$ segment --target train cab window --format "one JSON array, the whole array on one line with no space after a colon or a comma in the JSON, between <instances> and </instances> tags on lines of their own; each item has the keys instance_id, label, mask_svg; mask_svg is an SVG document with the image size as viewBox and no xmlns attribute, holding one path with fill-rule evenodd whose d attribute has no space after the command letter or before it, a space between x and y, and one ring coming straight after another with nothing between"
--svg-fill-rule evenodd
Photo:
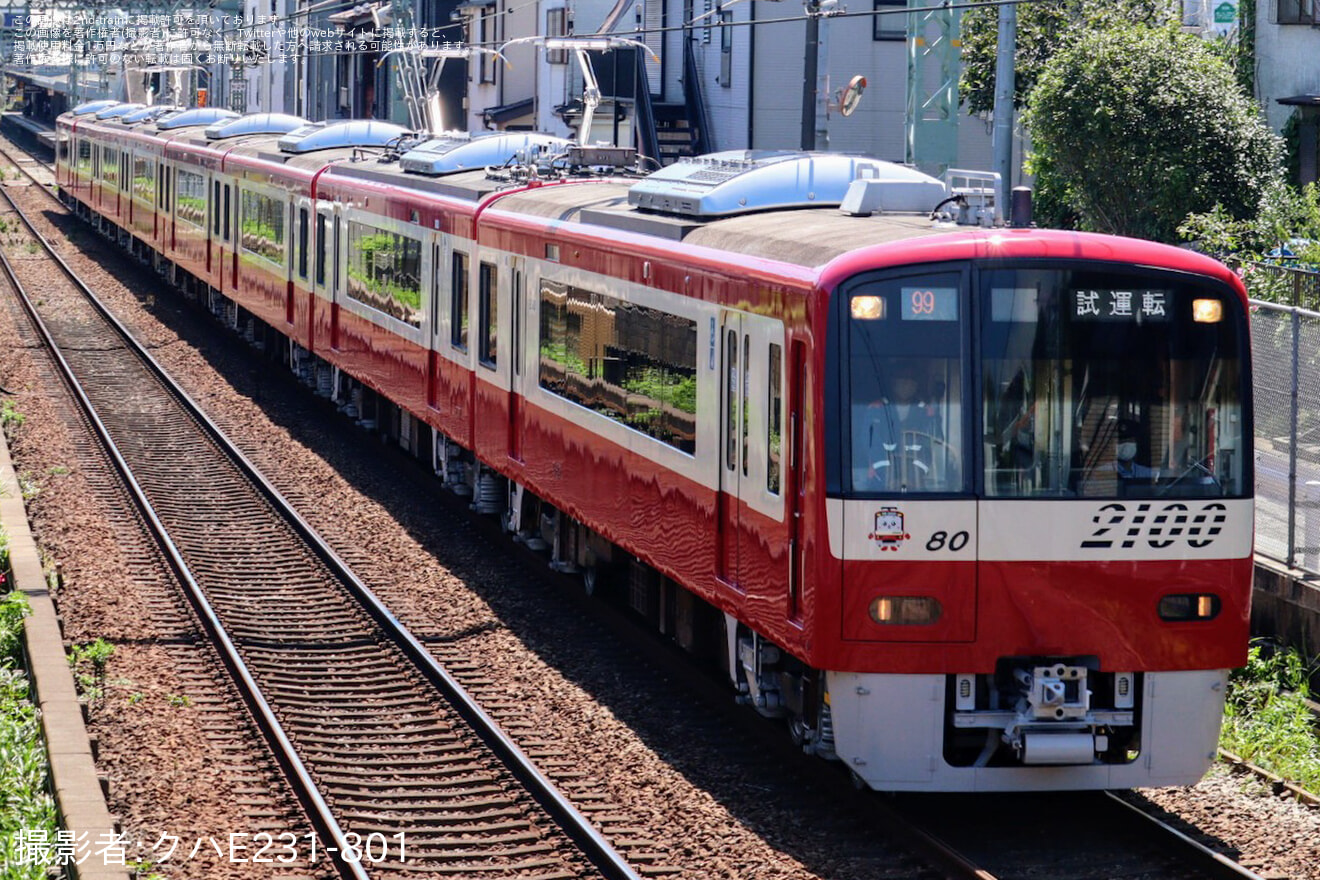
<instances>
[{"instance_id":1,"label":"train cab window","mask_svg":"<svg viewBox=\"0 0 1320 880\"><path fill-rule=\"evenodd\" d=\"M950 272L865 281L852 287L846 299L846 360L840 382L845 402L842 411L847 487L856 494L954 493L967 490L967 476L963 410L964 283L961 273Z\"/></svg>"},{"instance_id":2,"label":"train cab window","mask_svg":"<svg viewBox=\"0 0 1320 880\"><path fill-rule=\"evenodd\" d=\"M479 319L480 332L478 343L478 356L480 363L494 368L497 362L497 270L494 264L482 262L479 267Z\"/></svg>"},{"instance_id":3,"label":"train cab window","mask_svg":"<svg viewBox=\"0 0 1320 880\"><path fill-rule=\"evenodd\" d=\"M298 275L302 280L307 280L308 274L309 214L307 208L299 208L298 240Z\"/></svg>"},{"instance_id":4,"label":"train cab window","mask_svg":"<svg viewBox=\"0 0 1320 880\"><path fill-rule=\"evenodd\" d=\"M455 250L452 257L451 294L451 323L450 338L451 344L466 352L468 343L468 256Z\"/></svg>"},{"instance_id":5,"label":"train cab window","mask_svg":"<svg viewBox=\"0 0 1320 880\"><path fill-rule=\"evenodd\" d=\"M1164 498L1240 496L1249 491L1250 438L1244 437L1243 318L1238 300L1227 291L1194 286L1176 277L1153 274L1027 269L986 272L981 283L984 475L986 494L1013 497L1151 497Z\"/></svg>"}]
</instances>

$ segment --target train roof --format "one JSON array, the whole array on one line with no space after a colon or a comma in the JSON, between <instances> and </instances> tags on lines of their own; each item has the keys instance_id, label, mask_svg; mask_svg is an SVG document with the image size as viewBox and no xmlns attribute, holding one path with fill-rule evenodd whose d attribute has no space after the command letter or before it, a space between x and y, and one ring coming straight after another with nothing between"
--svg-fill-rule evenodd
<instances>
[{"instance_id":1,"label":"train roof","mask_svg":"<svg viewBox=\"0 0 1320 880\"><path fill-rule=\"evenodd\" d=\"M877 214L867 217L846 216L837 206L763 211L706 220L645 212L629 205L629 192L635 181L614 180L573 185L540 187L512 193L496 201L495 210L637 234L810 267L820 266L842 254L867 246L947 232L950 226L933 223L926 214Z\"/></svg>"}]
</instances>

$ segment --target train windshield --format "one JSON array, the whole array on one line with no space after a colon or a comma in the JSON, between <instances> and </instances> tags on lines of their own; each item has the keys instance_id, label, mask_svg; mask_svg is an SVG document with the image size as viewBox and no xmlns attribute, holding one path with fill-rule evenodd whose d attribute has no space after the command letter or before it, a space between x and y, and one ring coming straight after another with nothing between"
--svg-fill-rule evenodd
<instances>
[{"instance_id":1,"label":"train windshield","mask_svg":"<svg viewBox=\"0 0 1320 880\"><path fill-rule=\"evenodd\" d=\"M1228 290L1202 285L1180 274L1021 267L972 272L953 271L864 279L846 291L844 361L840 377L838 453L847 466L837 473L843 493L857 495L976 493L998 497L1239 497L1248 494L1243 377L1245 346L1240 303Z\"/></svg>"},{"instance_id":2,"label":"train windshield","mask_svg":"<svg viewBox=\"0 0 1320 880\"><path fill-rule=\"evenodd\" d=\"M1243 394L1239 303L1221 291L1199 288L1174 276L1035 269L984 272L980 282L981 418L985 494L998 496L1147 497L1237 496L1244 494Z\"/></svg>"},{"instance_id":3,"label":"train windshield","mask_svg":"<svg viewBox=\"0 0 1320 880\"><path fill-rule=\"evenodd\" d=\"M968 477L963 399L965 361L965 276L958 271L873 281L859 287L849 299L850 325L846 382L850 402L848 417L852 491L863 493L942 493L966 491Z\"/></svg>"}]
</instances>

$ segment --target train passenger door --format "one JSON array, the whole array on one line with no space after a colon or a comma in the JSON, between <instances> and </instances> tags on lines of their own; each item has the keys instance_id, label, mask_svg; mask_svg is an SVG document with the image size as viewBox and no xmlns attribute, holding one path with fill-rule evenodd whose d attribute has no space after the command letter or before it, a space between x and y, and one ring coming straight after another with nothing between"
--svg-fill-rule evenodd
<instances>
[{"instance_id":1,"label":"train passenger door","mask_svg":"<svg viewBox=\"0 0 1320 880\"><path fill-rule=\"evenodd\" d=\"M788 548L794 523L789 512L789 498L797 486L784 476L785 452L783 441L788 398L785 392L786 359L784 326L780 321L756 315L725 312L719 343L721 366L721 410L718 575L727 583L744 590L752 572L762 572L756 579L762 588L784 589L775 599L783 601L786 617L796 613L796 599L790 594L791 570L796 564L796 557ZM782 571L784 576L765 580L764 571Z\"/></svg>"},{"instance_id":2,"label":"train passenger door","mask_svg":"<svg viewBox=\"0 0 1320 880\"><path fill-rule=\"evenodd\" d=\"M510 341L509 350L511 363L510 378L508 434L508 454L510 459L521 463L523 459L523 416L522 401L526 371L524 344L527 310L526 295L526 267L522 257L513 257L509 265L510 289Z\"/></svg>"},{"instance_id":3,"label":"train passenger door","mask_svg":"<svg viewBox=\"0 0 1320 880\"><path fill-rule=\"evenodd\" d=\"M746 341L743 331L743 316L735 312L724 312L718 343L721 364L720 477L717 498L718 533L716 575L727 584L737 586L740 514L739 493L741 485L742 439L745 435L745 415L746 395L743 364Z\"/></svg>"}]
</instances>

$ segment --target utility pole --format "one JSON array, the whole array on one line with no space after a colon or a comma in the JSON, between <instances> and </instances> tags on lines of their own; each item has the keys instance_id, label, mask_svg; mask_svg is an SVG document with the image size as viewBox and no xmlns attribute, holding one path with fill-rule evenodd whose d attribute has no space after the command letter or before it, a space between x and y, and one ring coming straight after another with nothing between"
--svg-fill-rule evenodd
<instances>
[{"instance_id":1,"label":"utility pole","mask_svg":"<svg viewBox=\"0 0 1320 880\"><path fill-rule=\"evenodd\" d=\"M822 13L820 0L804 0L806 19L806 41L803 78L801 128L801 149L807 151L816 150L816 101L819 55L819 32Z\"/></svg>"},{"instance_id":2,"label":"utility pole","mask_svg":"<svg viewBox=\"0 0 1320 880\"><path fill-rule=\"evenodd\" d=\"M1007 226L1011 209L1010 196L1013 185L1013 147L1017 5L1010 2L999 5L998 36L994 110L993 149L995 160L995 168L1000 176L1000 190L996 195L996 203L1000 209L1000 215Z\"/></svg>"}]
</instances>

